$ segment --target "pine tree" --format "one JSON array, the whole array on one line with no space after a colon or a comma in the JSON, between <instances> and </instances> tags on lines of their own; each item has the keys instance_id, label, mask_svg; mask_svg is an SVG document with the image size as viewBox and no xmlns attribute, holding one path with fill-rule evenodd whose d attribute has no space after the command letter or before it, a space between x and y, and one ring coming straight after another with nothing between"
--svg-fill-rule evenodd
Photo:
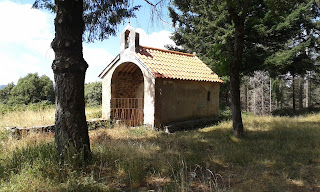
<instances>
[{"instance_id":1,"label":"pine tree","mask_svg":"<svg viewBox=\"0 0 320 192\"><path fill-rule=\"evenodd\" d=\"M311 0L295 4L292 12L282 19L276 27L277 28L282 29L280 28L288 29L286 35L288 37L286 41L278 44L278 51L274 51L266 60L265 63L269 70L273 76L290 73L292 80L292 108L294 112L296 109L296 96L295 89L303 90L295 85L298 76L304 76L308 71L312 71L317 68L316 61L318 56L319 44L318 35L320 31L319 23L316 19L320 14L318 1ZM301 94L300 92L299 101L299 109L302 107Z\"/></svg>"},{"instance_id":2,"label":"pine tree","mask_svg":"<svg viewBox=\"0 0 320 192\"><path fill-rule=\"evenodd\" d=\"M301 26L303 24L310 26L311 18L316 19L315 15L320 11L315 1L310 2L306 0L290 1L242 0L238 1L234 0L219 1L199 0L201 1L191 0L187 1L175 0L173 3L175 7L169 9L172 20L176 29L173 38L177 45L182 46L185 51L199 53L200 57L214 69L219 74L228 74L230 78L231 107L233 116L233 131L235 136L241 137L243 134L243 129L240 104L240 74L251 73L256 70L266 68L265 59L272 60L275 54L281 53L288 41L292 41L296 36L304 30ZM309 8L313 12L306 18L298 20L305 12ZM307 44L302 42L298 49Z\"/></svg>"}]
</instances>

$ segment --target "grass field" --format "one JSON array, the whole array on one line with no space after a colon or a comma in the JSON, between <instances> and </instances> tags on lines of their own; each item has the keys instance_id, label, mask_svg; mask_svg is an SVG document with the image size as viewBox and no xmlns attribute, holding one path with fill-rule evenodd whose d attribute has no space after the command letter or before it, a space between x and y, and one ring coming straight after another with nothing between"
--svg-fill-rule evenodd
<instances>
[{"instance_id":1,"label":"grass field","mask_svg":"<svg viewBox=\"0 0 320 192\"><path fill-rule=\"evenodd\" d=\"M55 109L52 107L50 107L43 109L39 107L38 108L31 110L32 109L14 111L10 111L3 114L0 113L0 128L5 127L29 127L36 126L49 125L54 124L55 116ZM87 120L88 120L101 117L101 107L86 107L86 114Z\"/></svg>"},{"instance_id":2,"label":"grass field","mask_svg":"<svg viewBox=\"0 0 320 192\"><path fill-rule=\"evenodd\" d=\"M265 117L245 116L243 120L246 132L245 139L234 138L231 133L231 121L224 121L217 125L195 130L168 134L144 128L129 129L120 127L90 131L91 148L93 153L93 160L86 167L81 167L73 157L69 157L64 164L59 165L59 156L56 151L53 142L53 135L47 134L32 134L20 140L10 139L5 132L0 133L0 191L146 191L150 190L159 191L303 191L320 191L320 113L296 118L269 116Z\"/></svg>"}]
</instances>

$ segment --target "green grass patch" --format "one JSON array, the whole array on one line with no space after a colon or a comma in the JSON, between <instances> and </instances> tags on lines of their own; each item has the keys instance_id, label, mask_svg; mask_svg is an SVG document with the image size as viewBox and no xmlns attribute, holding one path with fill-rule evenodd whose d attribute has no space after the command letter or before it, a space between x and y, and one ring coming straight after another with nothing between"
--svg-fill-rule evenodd
<instances>
[{"instance_id":1,"label":"green grass patch","mask_svg":"<svg viewBox=\"0 0 320 192\"><path fill-rule=\"evenodd\" d=\"M272 115L277 116L289 116L291 117L305 115L303 116L310 114L318 113L320 112L320 108L310 107L311 108L307 108L296 110L295 111L291 108L278 109L273 111L272 114Z\"/></svg>"}]
</instances>

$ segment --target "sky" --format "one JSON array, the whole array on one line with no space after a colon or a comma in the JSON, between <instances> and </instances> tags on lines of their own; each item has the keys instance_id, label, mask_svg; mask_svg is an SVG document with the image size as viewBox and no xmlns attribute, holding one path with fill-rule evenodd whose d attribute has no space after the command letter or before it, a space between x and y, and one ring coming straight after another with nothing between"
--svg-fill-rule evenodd
<instances>
[{"instance_id":1,"label":"sky","mask_svg":"<svg viewBox=\"0 0 320 192\"><path fill-rule=\"evenodd\" d=\"M0 32L0 85L5 85L12 82L16 84L19 78L26 76L29 73L37 73L40 75L46 75L53 80L53 73L51 67L52 62L54 58L54 53L50 45L51 42L54 37L54 19L55 15L45 10L32 9L31 7L34 0L0 0L0 21L1 25ZM151 47L162 48L167 44L174 44L170 37L174 29L171 27L170 20L167 15L166 7L164 9L162 17L164 22L156 18L152 21L150 7L146 4L144 0L131 0L136 4L143 5L136 14L138 18L130 18L130 26L137 28L140 35L140 44ZM125 20L120 26L116 36L103 41L104 42L97 41L93 43L83 43L83 51L84 57L89 65L86 74L86 83L100 81L98 77L100 73L113 59L120 51L120 33L128 24L129 20Z\"/></svg>"}]
</instances>

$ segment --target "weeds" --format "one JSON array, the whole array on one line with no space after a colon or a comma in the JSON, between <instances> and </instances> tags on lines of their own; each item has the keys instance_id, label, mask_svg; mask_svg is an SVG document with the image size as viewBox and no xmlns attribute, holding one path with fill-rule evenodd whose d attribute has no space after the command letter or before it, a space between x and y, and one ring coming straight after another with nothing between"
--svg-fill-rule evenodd
<instances>
[{"instance_id":1,"label":"weeds","mask_svg":"<svg viewBox=\"0 0 320 192\"><path fill-rule=\"evenodd\" d=\"M180 132L169 134L154 131L143 127L132 129L121 127L115 127L111 129L100 129L89 132L93 157L91 162L85 166L77 166L72 157L68 157L63 165L59 165L59 158L54 146L52 135L36 134L28 136L21 140L17 141L4 136L0 158L0 191L120 191L251 191L320 191L320 141L320 114L314 114L303 117L257 117L250 115L244 117L244 123L246 134L245 139L238 139L232 136L231 129L232 125L230 121L224 121L217 125L197 130Z\"/></svg>"},{"instance_id":2,"label":"weeds","mask_svg":"<svg viewBox=\"0 0 320 192\"><path fill-rule=\"evenodd\" d=\"M55 116L55 108L52 106L48 106L44 107L36 105L29 105L31 106L27 106L24 108L20 106L19 105L19 110L15 111L11 110L11 109L2 114L0 112L0 129L4 127L29 127L36 126L49 125L54 124ZM101 116L101 107L87 107L86 110L86 114L87 120L89 120L95 118L100 118ZM0 107L1 109L1 104Z\"/></svg>"}]
</instances>

